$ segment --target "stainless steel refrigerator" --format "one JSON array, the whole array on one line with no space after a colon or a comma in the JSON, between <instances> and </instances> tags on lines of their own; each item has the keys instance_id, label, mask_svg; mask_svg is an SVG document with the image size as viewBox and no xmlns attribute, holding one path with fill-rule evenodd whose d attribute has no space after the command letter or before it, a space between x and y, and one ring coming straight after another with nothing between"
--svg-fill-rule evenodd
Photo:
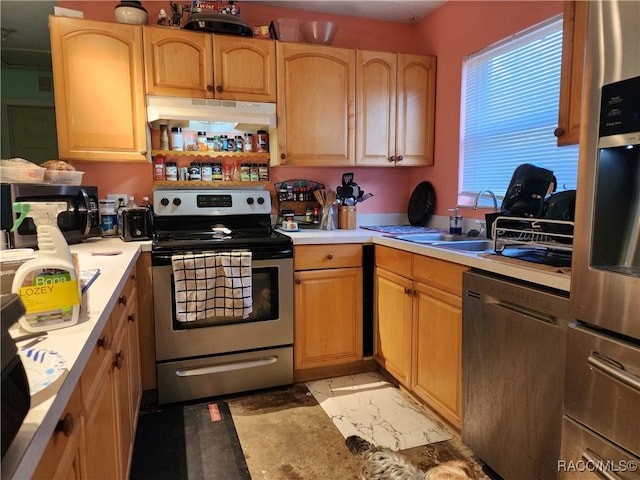
<instances>
[{"instance_id":1,"label":"stainless steel refrigerator","mask_svg":"<svg viewBox=\"0 0 640 480\"><path fill-rule=\"evenodd\" d=\"M558 466L560 478L640 478L640 1L590 1L581 124L579 164L569 313L578 321L567 332L566 381L561 455Z\"/></svg>"}]
</instances>

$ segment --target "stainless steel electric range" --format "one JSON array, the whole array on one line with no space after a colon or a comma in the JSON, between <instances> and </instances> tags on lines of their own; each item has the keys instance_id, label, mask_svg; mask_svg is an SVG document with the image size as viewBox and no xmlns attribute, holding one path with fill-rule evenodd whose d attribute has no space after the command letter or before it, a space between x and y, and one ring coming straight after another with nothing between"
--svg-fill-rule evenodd
<instances>
[{"instance_id":1,"label":"stainless steel electric range","mask_svg":"<svg viewBox=\"0 0 640 480\"><path fill-rule=\"evenodd\" d=\"M293 250L291 238L272 230L271 199L268 191L260 189L156 189L153 193L154 223L155 232L152 247L152 265L158 395L159 404L164 404L288 384L293 382ZM224 262L241 261L243 265L236 268ZM245 295L237 295L241 288Z\"/></svg>"}]
</instances>

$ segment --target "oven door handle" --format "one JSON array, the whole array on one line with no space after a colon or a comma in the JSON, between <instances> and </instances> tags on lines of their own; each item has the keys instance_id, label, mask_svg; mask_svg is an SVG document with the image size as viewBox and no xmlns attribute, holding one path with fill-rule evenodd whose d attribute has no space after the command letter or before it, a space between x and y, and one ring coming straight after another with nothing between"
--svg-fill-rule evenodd
<instances>
[{"instance_id":1,"label":"oven door handle","mask_svg":"<svg viewBox=\"0 0 640 480\"><path fill-rule=\"evenodd\" d=\"M277 362L278 358L277 356L270 356L254 359L244 360L197 367L180 369L175 372L176 376L185 377L205 375L252 368L273 364Z\"/></svg>"}]
</instances>

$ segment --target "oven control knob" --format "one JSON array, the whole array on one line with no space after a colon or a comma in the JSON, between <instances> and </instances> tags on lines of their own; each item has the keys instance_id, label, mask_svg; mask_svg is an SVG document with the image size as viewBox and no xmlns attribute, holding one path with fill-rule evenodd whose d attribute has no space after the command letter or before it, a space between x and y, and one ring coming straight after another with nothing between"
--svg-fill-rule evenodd
<instances>
[{"instance_id":1,"label":"oven control knob","mask_svg":"<svg viewBox=\"0 0 640 480\"><path fill-rule=\"evenodd\" d=\"M181 203L181 199L177 197L173 199L173 203L175 206L179 206Z\"/></svg>"},{"instance_id":2,"label":"oven control knob","mask_svg":"<svg viewBox=\"0 0 640 480\"><path fill-rule=\"evenodd\" d=\"M248 197L246 201L247 201L247 204L252 205L254 202L254 198L250 197Z\"/></svg>"},{"instance_id":3,"label":"oven control knob","mask_svg":"<svg viewBox=\"0 0 640 480\"><path fill-rule=\"evenodd\" d=\"M165 197L160 200L161 205L166 206L169 204L169 200Z\"/></svg>"},{"instance_id":4,"label":"oven control knob","mask_svg":"<svg viewBox=\"0 0 640 480\"><path fill-rule=\"evenodd\" d=\"M259 205L263 205L265 201L266 200L262 197L258 197L257 201Z\"/></svg>"}]
</instances>

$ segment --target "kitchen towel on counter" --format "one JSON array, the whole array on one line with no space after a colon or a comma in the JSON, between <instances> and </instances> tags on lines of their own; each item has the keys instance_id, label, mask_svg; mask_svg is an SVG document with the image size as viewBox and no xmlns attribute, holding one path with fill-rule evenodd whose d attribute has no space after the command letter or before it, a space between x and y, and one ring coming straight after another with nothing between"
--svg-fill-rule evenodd
<instances>
[{"instance_id":1,"label":"kitchen towel on counter","mask_svg":"<svg viewBox=\"0 0 640 480\"><path fill-rule=\"evenodd\" d=\"M176 320L183 322L189 322L212 317L238 317L247 318L252 311L252 290L251 267L252 256L251 252L232 251L230 252L216 252L197 254L192 253L172 255L172 264L174 276L176 312Z\"/></svg>"},{"instance_id":2,"label":"kitchen towel on counter","mask_svg":"<svg viewBox=\"0 0 640 480\"><path fill-rule=\"evenodd\" d=\"M431 419L416 405L406 398L402 392L376 372L364 373L308 382L306 386L345 438L351 435L357 435L376 445L398 450L402 450L450 439L452 435L443 427Z\"/></svg>"}]
</instances>

